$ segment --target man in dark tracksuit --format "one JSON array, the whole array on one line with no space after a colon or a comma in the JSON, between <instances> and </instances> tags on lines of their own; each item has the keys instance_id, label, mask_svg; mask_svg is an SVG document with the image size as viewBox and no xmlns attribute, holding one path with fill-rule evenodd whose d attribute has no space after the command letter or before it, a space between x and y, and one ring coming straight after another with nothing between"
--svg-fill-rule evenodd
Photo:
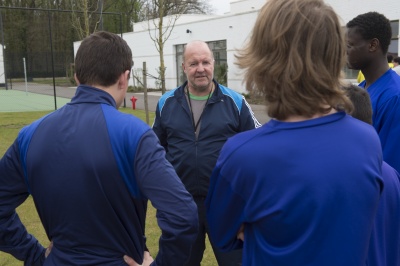
<instances>
[{"instance_id":1,"label":"man in dark tracksuit","mask_svg":"<svg viewBox=\"0 0 400 266\"><path fill-rule=\"evenodd\" d=\"M214 60L212 53L206 43L199 41L195 41L188 44L185 48L182 66L187 77L188 81L181 86L163 95L158 102L155 121L153 129L167 153L167 158L174 167L186 188L192 195L197 205L199 214L199 231L197 239L192 251L188 266L199 266L205 249L205 235L208 231L208 226L206 222L204 200L208 193L209 179L221 149L226 140L237 133L261 126L255 117L250 107L242 95L217 83L213 78ZM224 254L213 248L219 265L239 265L241 261L241 250Z\"/></svg>"},{"instance_id":2,"label":"man in dark tracksuit","mask_svg":"<svg viewBox=\"0 0 400 266\"><path fill-rule=\"evenodd\" d=\"M124 265L128 262L150 265L152 259L146 251L145 234L145 221L148 198L157 210L158 223L162 232L159 243L159 252L152 265L185 265L197 233L198 222L196 206L169 162L165 158L165 152L151 128L134 116L122 113L117 110L125 97L132 65L132 56L129 46L117 35L105 32L98 32L83 40L76 56L76 80L80 84L74 97L69 104L22 129L14 143L0 161L0 250L11 254L29 265ZM46 259L44 247L25 229L14 209L30 195L32 196L47 235L54 245Z\"/></svg>"}]
</instances>

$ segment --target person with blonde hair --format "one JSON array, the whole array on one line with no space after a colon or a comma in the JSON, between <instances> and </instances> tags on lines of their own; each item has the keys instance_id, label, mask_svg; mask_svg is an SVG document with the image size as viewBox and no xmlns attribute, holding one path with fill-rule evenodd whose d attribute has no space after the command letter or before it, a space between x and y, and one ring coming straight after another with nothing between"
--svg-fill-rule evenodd
<instances>
[{"instance_id":1,"label":"person with blonde hair","mask_svg":"<svg viewBox=\"0 0 400 266\"><path fill-rule=\"evenodd\" d=\"M320 0L270 0L261 9L248 42L237 55L237 63L245 72L244 77L248 89L260 92L265 96L268 114L272 119L259 129L238 134L230 138L223 147L210 180L209 192L206 200L207 218L210 225L210 240L224 252L243 247L243 265L365 265L368 245L383 184L381 176L382 154L378 135L371 126L347 115L352 109L352 105L342 89L342 69L345 63L345 46L344 33L337 15L332 8Z\"/></svg>"}]
</instances>

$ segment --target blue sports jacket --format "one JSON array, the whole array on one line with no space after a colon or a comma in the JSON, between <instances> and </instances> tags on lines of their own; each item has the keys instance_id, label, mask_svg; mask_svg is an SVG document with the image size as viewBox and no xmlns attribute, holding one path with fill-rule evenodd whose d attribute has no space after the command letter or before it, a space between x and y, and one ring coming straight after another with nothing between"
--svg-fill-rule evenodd
<instances>
[{"instance_id":1,"label":"blue sports jacket","mask_svg":"<svg viewBox=\"0 0 400 266\"><path fill-rule=\"evenodd\" d=\"M375 131L371 126L352 117L343 112L339 112L318 118L296 122L284 122L272 119L259 129L238 134L228 140L222 149L211 178L209 192L205 204L207 211L207 220L210 225L210 238L215 246L225 252L243 248L242 266L349 266L376 265L366 263L369 242L384 182L381 175L382 155L379 139ZM244 242L237 239L237 233L244 224Z\"/></svg>"},{"instance_id":2,"label":"blue sports jacket","mask_svg":"<svg viewBox=\"0 0 400 266\"><path fill-rule=\"evenodd\" d=\"M166 93L160 98L156 110L156 115L153 129L167 153L167 159L171 162L186 188L194 197L206 197L209 185L209 179L218 157L220 150L228 138L240 132L256 128L262 126L255 117L248 103L242 95L228 88L221 85L214 81L216 88L206 105L201 118L200 131L197 140L194 131L190 108L186 99L185 92L186 82L180 87Z\"/></svg>"},{"instance_id":3,"label":"blue sports jacket","mask_svg":"<svg viewBox=\"0 0 400 266\"><path fill-rule=\"evenodd\" d=\"M145 221L148 198L157 210L158 223L162 232L159 249L154 265L184 265L196 236L198 224L196 207L191 196L185 189L170 163L165 158L165 153L153 131L138 118L118 111L114 99L107 92L92 87L80 85L75 96L69 104L22 129L14 143L0 161L0 250L10 253L28 265L126 265L123 259L125 254L142 263L145 247ZM33 236L28 234L14 210L31 194L48 237L54 244L50 255L44 260L44 249Z\"/></svg>"},{"instance_id":4,"label":"blue sports jacket","mask_svg":"<svg viewBox=\"0 0 400 266\"><path fill-rule=\"evenodd\" d=\"M374 127L378 133L381 142L383 153L383 159L398 172L400 172L400 94L400 76L390 68L387 72L380 77L366 89L370 96L373 112L372 120ZM367 81L364 81L358 85L364 89Z\"/></svg>"}]
</instances>

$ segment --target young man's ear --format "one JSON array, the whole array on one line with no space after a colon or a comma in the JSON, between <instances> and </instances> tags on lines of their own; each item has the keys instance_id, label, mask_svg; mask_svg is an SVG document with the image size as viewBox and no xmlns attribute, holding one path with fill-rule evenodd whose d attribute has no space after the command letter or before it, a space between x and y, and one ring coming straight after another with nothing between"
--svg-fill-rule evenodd
<instances>
[{"instance_id":1,"label":"young man's ear","mask_svg":"<svg viewBox=\"0 0 400 266\"><path fill-rule=\"evenodd\" d=\"M128 87L129 83L130 76L130 72L131 71L127 70L123 73L122 73L119 79L119 88L127 89L126 88Z\"/></svg>"},{"instance_id":2,"label":"young man's ear","mask_svg":"<svg viewBox=\"0 0 400 266\"><path fill-rule=\"evenodd\" d=\"M380 43L378 39L377 38L373 38L370 42L369 47L369 51L372 52L376 52L374 51L378 50L378 48L380 45Z\"/></svg>"}]
</instances>

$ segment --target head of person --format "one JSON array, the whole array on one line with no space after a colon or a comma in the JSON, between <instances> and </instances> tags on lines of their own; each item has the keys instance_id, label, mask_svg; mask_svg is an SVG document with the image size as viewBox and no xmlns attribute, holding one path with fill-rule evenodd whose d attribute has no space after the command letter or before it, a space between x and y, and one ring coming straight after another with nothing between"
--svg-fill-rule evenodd
<instances>
[{"instance_id":1,"label":"head of person","mask_svg":"<svg viewBox=\"0 0 400 266\"><path fill-rule=\"evenodd\" d=\"M393 61L393 57L394 59L393 55L389 54L387 54L387 59L388 63L392 63Z\"/></svg>"},{"instance_id":2,"label":"head of person","mask_svg":"<svg viewBox=\"0 0 400 266\"><path fill-rule=\"evenodd\" d=\"M349 68L360 70L364 69L370 65L375 64L375 60L383 60L386 56L392 35L390 21L382 14L375 12L367 12L369 13L361 14L354 18L346 24L347 29L346 33L347 49L347 63Z\"/></svg>"},{"instance_id":3,"label":"head of person","mask_svg":"<svg viewBox=\"0 0 400 266\"><path fill-rule=\"evenodd\" d=\"M338 17L331 7L327 6L322 0L270 0L261 9L248 42L245 46L236 56L238 66L246 71L244 79L248 90L255 90L265 96L269 116L282 121L293 115L299 115L305 117L311 117L319 113L328 113L334 108L342 110L351 109L351 104L341 88L342 67L345 63L345 48L344 33L341 27Z\"/></svg>"},{"instance_id":4,"label":"head of person","mask_svg":"<svg viewBox=\"0 0 400 266\"><path fill-rule=\"evenodd\" d=\"M393 60L394 67L399 66L400 64L400 57L395 57Z\"/></svg>"},{"instance_id":5,"label":"head of person","mask_svg":"<svg viewBox=\"0 0 400 266\"><path fill-rule=\"evenodd\" d=\"M372 107L370 99L370 97L367 91L363 89L358 86L351 84L348 85L343 87L347 95L351 101L354 107L353 111L350 114L355 118L371 125L372 125Z\"/></svg>"},{"instance_id":6,"label":"head of person","mask_svg":"<svg viewBox=\"0 0 400 266\"><path fill-rule=\"evenodd\" d=\"M75 77L78 84L82 84L99 88L106 88L118 84L124 97L127 89L131 70L133 63L131 50L125 40L115 34L103 31L99 31L88 36L82 41L75 57ZM120 95L118 95L117 106L120 106ZM124 84L119 84L122 80Z\"/></svg>"},{"instance_id":7,"label":"head of person","mask_svg":"<svg viewBox=\"0 0 400 266\"><path fill-rule=\"evenodd\" d=\"M213 54L206 42L200 41L192 41L185 45L183 53L183 60L182 67L185 74L187 78L189 89L192 93L205 94L209 93L212 88L213 81L214 63L214 59Z\"/></svg>"}]
</instances>

